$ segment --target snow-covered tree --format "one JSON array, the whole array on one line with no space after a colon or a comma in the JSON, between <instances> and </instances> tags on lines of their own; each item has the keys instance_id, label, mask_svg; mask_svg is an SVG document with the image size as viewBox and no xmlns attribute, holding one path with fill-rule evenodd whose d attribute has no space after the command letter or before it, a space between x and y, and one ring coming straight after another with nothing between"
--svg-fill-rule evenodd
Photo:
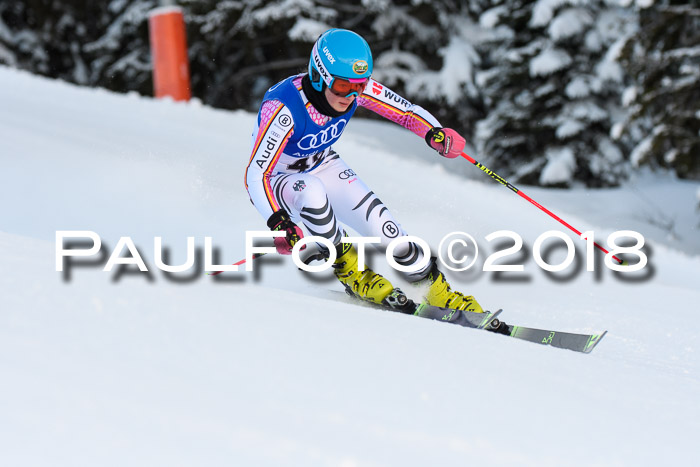
<instances>
[{"instance_id":1,"label":"snow-covered tree","mask_svg":"<svg viewBox=\"0 0 700 467\"><path fill-rule=\"evenodd\" d=\"M630 110L628 119L616 126L615 135L631 147L631 162L636 166L645 164L660 167L672 168L680 177L700 179L700 5L697 1L637 0L636 4L640 10L640 29L644 33L630 39L624 48L623 62L636 81L624 92L624 100Z\"/></svg>"},{"instance_id":2,"label":"snow-covered tree","mask_svg":"<svg viewBox=\"0 0 700 467\"><path fill-rule=\"evenodd\" d=\"M99 34L94 40L82 44L82 50L89 60L89 82L116 91L135 90L142 94L150 94L152 90L152 82L148 26L148 16L150 11L159 5L158 0L112 0L107 3L100 22L105 26L100 29Z\"/></svg>"},{"instance_id":3,"label":"snow-covered tree","mask_svg":"<svg viewBox=\"0 0 700 467\"><path fill-rule=\"evenodd\" d=\"M27 69L46 75L59 77L83 84L87 84L88 67L80 47L81 42L89 41L101 26L87 22L87 18L100 18L102 8L92 3L65 0L60 2L41 1L29 2L0 2L0 63Z\"/></svg>"},{"instance_id":4,"label":"snow-covered tree","mask_svg":"<svg viewBox=\"0 0 700 467\"><path fill-rule=\"evenodd\" d=\"M158 4L157 0L112 0L108 2L87 2L75 0L40 0L31 2L0 2L0 62L49 76L85 85L97 85L115 90L138 90L145 93L151 86L147 22L148 11Z\"/></svg>"},{"instance_id":5,"label":"snow-covered tree","mask_svg":"<svg viewBox=\"0 0 700 467\"><path fill-rule=\"evenodd\" d=\"M458 128L468 136L475 121L483 116L483 103L474 79L482 61L477 47L497 38L504 28L486 29L476 23L475 18L486 2L482 0L458 1L444 1L383 2L371 29L372 45L375 52L375 77L416 103L426 106L445 124Z\"/></svg>"},{"instance_id":6,"label":"snow-covered tree","mask_svg":"<svg viewBox=\"0 0 700 467\"><path fill-rule=\"evenodd\" d=\"M477 82L485 97L488 116L478 123L475 137L482 156L514 179L536 184L566 186L577 180L592 186L613 185L619 182L627 170L627 164L620 148L608 135L619 112L619 96L626 76L616 59L625 40L636 32L634 16L626 9L602 0L495 0L494 7L481 14L480 24L487 26L505 26L511 30L497 46L485 51L484 65Z\"/></svg>"},{"instance_id":7,"label":"snow-covered tree","mask_svg":"<svg viewBox=\"0 0 700 467\"><path fill-rule=\"evenodd\" d=\"M218 107L256 109L267 88L280 79L305 70L308 63L311 46L320 34L329 28L338 25L339 14L335 7L344 8L343 17L349 21L357 12L351 7L342 7L342 3L295 0L262 1L258 0L227 1L205 0L186 0L179 3L185 11L188 37L193 93L207 103Z\"/></svg>"},{"instance_id":8,"label":"snow-covered tree","mask_svg":"<svg viewBox=\"0 0 700 467\"><path fill-rule=\"evenodd\" d=\"M324 30L335 26L354 30L368 39L375 56L375 77L416 103L428 108L445 124L458 129L477 146L477 158L511 180L544 185L567 186L580 180L593 187L618 184L633 165L648 163L672 167L682 176L699 177L698 146L699 17L697 5L677 0L363 0L354 3L340 0L177 0L185 14L193 95L210 106L255 110L268 86L280 79L306 69L311 45ZM0 2L0 63L90 86L152 94L148 17L160 0L111 0L99 3L70 0L34 0L30 2Z\"/></svg>"}]
</instances>

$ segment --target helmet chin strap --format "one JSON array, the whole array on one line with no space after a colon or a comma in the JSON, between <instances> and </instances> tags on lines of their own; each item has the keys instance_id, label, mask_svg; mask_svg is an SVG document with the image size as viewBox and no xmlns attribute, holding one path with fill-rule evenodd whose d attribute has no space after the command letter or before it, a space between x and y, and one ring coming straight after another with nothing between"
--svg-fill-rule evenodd
<instances>
[{"instance_id":1,"label":"helmet chin strap","mask_svg":"<svg viewBox=\"0 0 700 467\"><path fill-rule=\"evenodd\" d=\"M345 111L340 112L336 110L331 106L325 95L326 86L324 82L321 92L316 91L311 84L311 80L308 74L302 78L302 89L308 100L318 111L324 115L334 118L341 116L348 112L352 106L351 104Z\"/></svg>"}]
</instances>

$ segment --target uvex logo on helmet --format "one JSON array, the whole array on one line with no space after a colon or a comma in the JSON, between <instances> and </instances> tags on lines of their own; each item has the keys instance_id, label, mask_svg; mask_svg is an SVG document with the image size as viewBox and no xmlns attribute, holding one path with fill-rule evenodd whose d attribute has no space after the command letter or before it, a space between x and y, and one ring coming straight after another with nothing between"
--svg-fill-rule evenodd
<instances>
[{"instance_id":1,"label":"uvex logo on helmet","mask_svg":"<svg viewBox=\"0 0 700 467\"><path fill-rule=\"evenodd\" d=\"M333 64L335 63L335 59L334 58L330 52L327 46L323 48L323 51L328 59L329 59L330 63Z\"/></svg>"},{"instance_id":2,"label":"uvex logo on helmet","mask_svg":"<svg viewBox=\"0 0 700 467\"><path fill-rule=\"evenodd\" d=\"M358 60L353 63L352 68L355 73L360 75L366 73L368 70L368 63L364 60Z\"/></svg>"},{"instance_id":3,"label":"uvex logo on helmet","mask_svg":"<svg viewBox=\"0 0 700 467\"><path fill-rule=\"evenodd\" d=\"M318 71L322 78L327 84L332 80L330 73L326 69L324 65L318 52L317 44L315 44L312 50L313 61L316 66L317 71Z\"/></svg>"}]
</instances>

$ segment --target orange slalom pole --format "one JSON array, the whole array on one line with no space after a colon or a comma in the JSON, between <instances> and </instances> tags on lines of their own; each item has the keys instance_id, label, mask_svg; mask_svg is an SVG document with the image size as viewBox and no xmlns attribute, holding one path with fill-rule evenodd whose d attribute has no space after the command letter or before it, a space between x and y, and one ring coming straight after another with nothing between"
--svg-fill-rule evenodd
<instances>
[{"instance_id":1,"label":"orange slalom pole","mask_svg":"<svg viewBox=\"0 0 700 467\"><path fill-rule=\"evenodd\" d=\"M188 101L191 96L189 69L184 18L181 8L175 7L161 7L151 11L149 15L149 30L152 58L154 90L155 96L159 98L169 96L177 101Z\"/></svg>"}]
</instances>

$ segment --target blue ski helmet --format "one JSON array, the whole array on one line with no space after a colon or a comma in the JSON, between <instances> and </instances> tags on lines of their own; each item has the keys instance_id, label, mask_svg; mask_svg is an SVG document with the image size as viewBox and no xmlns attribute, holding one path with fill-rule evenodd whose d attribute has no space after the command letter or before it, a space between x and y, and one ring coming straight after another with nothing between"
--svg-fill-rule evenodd
<instances>
[{"instance_id":1,"label":"blue ski helmet","mask_svg":"<svg viewBox=\"0 0 700 467\"><path fill-rule=\"evenodd\" d=\"M366 41L358 34L344 29L330 29L321 35L315 43L312 49L308 70L312 86L317 91L322 92L324 82L329 88L335 77L350 79L370 78L373 70L373 62L370 48Z\"/></svg>"}]
</instances>

